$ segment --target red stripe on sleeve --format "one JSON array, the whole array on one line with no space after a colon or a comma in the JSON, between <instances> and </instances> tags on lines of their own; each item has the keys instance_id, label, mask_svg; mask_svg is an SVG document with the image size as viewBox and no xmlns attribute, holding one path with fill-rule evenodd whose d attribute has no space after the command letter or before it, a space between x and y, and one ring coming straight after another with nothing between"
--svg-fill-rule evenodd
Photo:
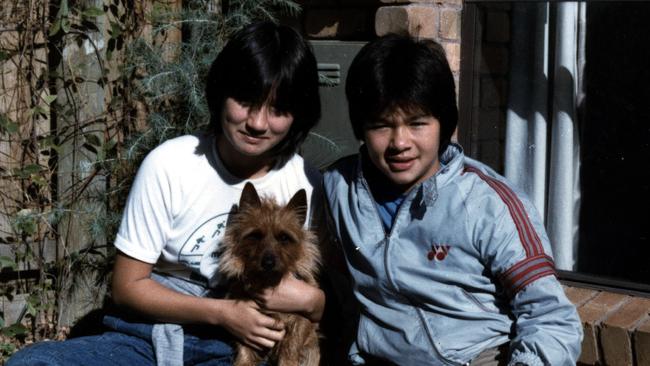
<instances>
[{"instance_id":1,"label":"red stripe on sleeve","mask_svg":"<svg viewBox=\"0 0 650 366\"><path fill-rule=\"evenodd\" d=\"M476 174L492 188L499 196L507 207L515 225L521 242L527 257L535 256L544 253L543 247L541 241L530 220L527 213L524 208L523 204L516 195L506 184L488 176L476 168L466 166L465 171L471 172Z\"/></svg>"}]
</instances>

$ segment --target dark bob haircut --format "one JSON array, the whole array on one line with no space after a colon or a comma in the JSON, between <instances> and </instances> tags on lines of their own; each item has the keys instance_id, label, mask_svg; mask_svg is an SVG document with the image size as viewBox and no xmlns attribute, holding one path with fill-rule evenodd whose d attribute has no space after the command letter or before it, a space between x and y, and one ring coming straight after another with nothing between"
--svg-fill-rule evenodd
<instances>
[{"instance_id":1,"label":"dark bob haircut","mask_svg":"<svg viewBox=\"0 0 650 366\"><path fill-rule=\"evenodd\" d=\"M306 137L310 129L314 127L320 118L320 102L318 90L318 77L316 60L308 43L292 28L270 22L259 22L247 26L234 34L212 64L206 81L206 96L210 114L210 130L216 134L222 133L222 113L225 100L230 97L239 102L250 104L251 108L259 108L266 102L282 113L290 113L294 119L288 134L272 151L282 161L287 161Z\"/></svg>"},{"instance_id":2,"label":"dark bob haircut","mask_svg":"<svg viewBox=\"0 0 650 366\"><path fill-rule=\"evenodd\" d=\"M454 79L443 49L438 43L428 40L418 41L408 37L391 34L370 42L362 48L351 64L346 81L346 94L348 102L349 114L355 136L360 140L364 140L364 124L378 120L383 114L391 112L394 108L400 108L409 113L423 112L437 118L440 123L440 143L439 154L445 150L457 125L458 115Z\"/></svg>"}]
</instances>

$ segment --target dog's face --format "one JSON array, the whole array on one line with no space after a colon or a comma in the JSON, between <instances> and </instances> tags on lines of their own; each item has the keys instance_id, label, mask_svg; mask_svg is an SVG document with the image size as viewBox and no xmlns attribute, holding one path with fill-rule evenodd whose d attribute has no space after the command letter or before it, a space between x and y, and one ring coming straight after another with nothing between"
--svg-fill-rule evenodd
<instances>
[{"instance_id":1,"label":"dog's face","mask_svg":"<svg viewBox=\"0 0 650 366\"><path fill-rule=\"evenodd\" d=\"M221 260L221 272L231 278L235 278L246 283L246 287L251 290L260 289L277 285L283 276L288 273L298 273L310 256L309 249L305 244L309 239L309 233L302 228L306 218L307 203L305 190L300 190L294 195L286 206L280 206L270 199L260 199L253 185L248 182L243 191L237 211L232 214L225 234L224 251Z\"/></svg>"}]
</instances>

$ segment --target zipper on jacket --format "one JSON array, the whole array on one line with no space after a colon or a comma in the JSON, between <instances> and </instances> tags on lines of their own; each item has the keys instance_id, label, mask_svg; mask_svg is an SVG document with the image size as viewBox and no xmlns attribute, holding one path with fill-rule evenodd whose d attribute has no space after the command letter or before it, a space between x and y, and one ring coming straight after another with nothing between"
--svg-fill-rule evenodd
<instances>
[{"instance_id":1,"label":"zipper on jacket","mask_svg":"<svg viewBox=\"0 0 650 366\"><path fill-rule=\"evenodd\" d=\"M400 293L392 278L388 265L388 252L390 240L395 229L397 219L402 213L408 201L409 205L412 201L411 197L414 193L422 185L420 184L412 188L407 194L407 195L397 211L393 221L393 224L388 232L386 230L379 214L377 204L366 180L364 176L360 176L362 185L370 196L374 209L374 216L381 226L384 233L384 256L383 260L384 268L388 282L396 295L405 298L410 304L411 302L407 297Z\"/></svg>"},{"instance_id":2,"label":"zipper on jacket","mask_svg":"<svg viewBox=\"0 0 650 366\"><path fill-rule=\"evenodd\" d=\"M387 239L392 231L392 226L390 232L386 232L386 228L385 228L377 209L377 204L366 180L364 176L362 174L360 177L361 185L362 183L363 187L367 192L368 193L373 204L374 210L373 210L375 218L379 223L382 230L384 234L384 240ZM401 209L401 206L399 210L398 208L398 214Z\"/></svg>"},{"instance_id":3,"label":"zipper on jacket","mask_svg":"<svg viewBox=\"0 0 650 366\"><path fill-rule=\"evenodd\" d=\"M380 216L378 212L377 205L365 177L361 176L361 183L370 196L374 207L374 216L381 226L384 233L384 256L383 260L384 268L388 282L395 295L403 298L413 307L424 330L431 346L437 357L438 361L448 365L452 365L441 353L436 346L425 320L420 312L418 308L410 298L400 292L393 281L392 276L389 270L388 261L388 252L390 240L396 225L397 219L402 213L406 202L412 203L412 199L409 200L410 196L419 189L422 183L411 190L407 195L397 211L393 224L387 233Z\"/></svg>"}]
</instances>

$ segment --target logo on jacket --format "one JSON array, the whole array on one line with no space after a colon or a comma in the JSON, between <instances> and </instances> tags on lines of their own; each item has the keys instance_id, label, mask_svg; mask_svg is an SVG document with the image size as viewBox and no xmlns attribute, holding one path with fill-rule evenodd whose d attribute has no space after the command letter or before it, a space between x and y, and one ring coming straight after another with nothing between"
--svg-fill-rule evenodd
<instances>
[{"instance_id":1,"label":"logo on jacket","mask_svg":"<svg viewBox=\"0 0 650 366\"><path fill-rule=\"evenodd\" d=\"M436 261L440 261L444 260L449 252L450 248L450 246L445 244L439 244L433 243L431 246L431 250L428 252L427 257L430 261L435 259Z\"/></svg>"}]
</instances>

